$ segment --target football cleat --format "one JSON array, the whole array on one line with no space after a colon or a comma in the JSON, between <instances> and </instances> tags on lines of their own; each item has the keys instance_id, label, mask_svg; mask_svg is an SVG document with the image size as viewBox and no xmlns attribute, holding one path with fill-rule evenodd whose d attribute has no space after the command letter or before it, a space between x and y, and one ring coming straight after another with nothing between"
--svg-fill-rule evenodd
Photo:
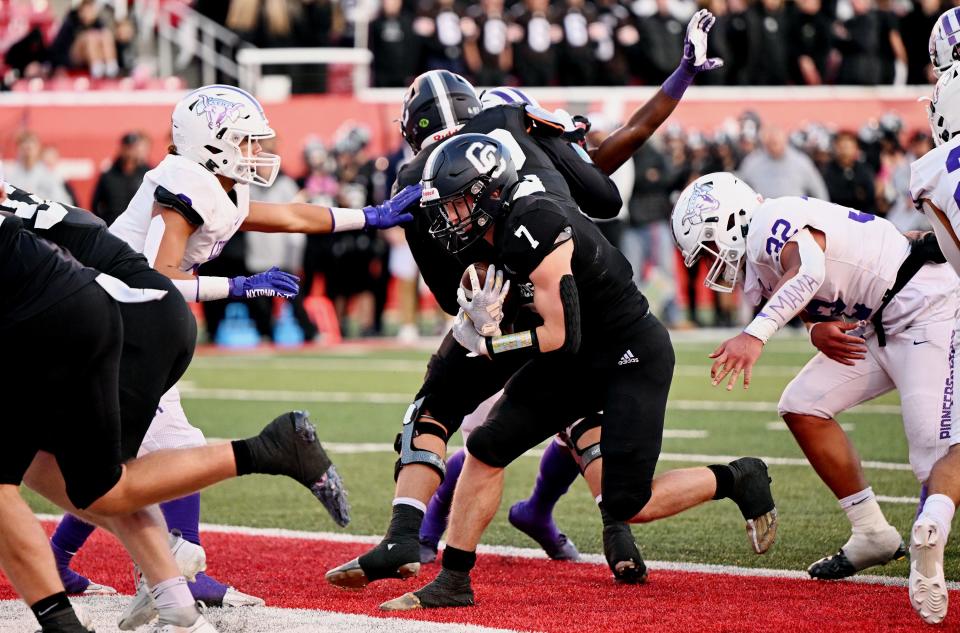
<instances>
[{"instance_id":1,"label":"football cleat","mask_svg":"<svg viewBox=\"0 0 960 633\"><path fill-rule=\"evenodd\" d=\"M386 611L406 611L425 608L461 607L474 606L474 597L468 573L451 571L443 568L436 578L418 591L405 594L395 599L382 603L380 609Z\"/></svg>"},{"instance_id":2,"label":"football cleat","mask_svg":"<svg viewBox=\"0 0 960 633\"><path fill-rule=\"evenodd\" d=\"M158 614L145 576L137 569L135 573L137 580L137 588L134 596L125 608L118 623L118 627L122 630L133 630L152 621ZM169 534L171 551L182 574L190 581L195 581L197 574L206 569L206 556L203 547L184 540L175 529Z\"/></svg>"},{"instance_id":3,"label":"football cleat","mask_svg":"<svg viewBox=\"0 0 960 633\"><path fill-rule=\"evenodd\" d=\"M211 624L201 615L193 625L184 627L171 624L161 625L157 623L150 633L217 633L217 629Z\"/></svg>"},{"instance_id":4,"label":"football cleat","mask_svg":"<svg viewBox=\"0 0 960 633\"><path fill-rule=\"evenodd\" d=\"M820 559L809 566L807 571L812 578L824 580L836 580L846 578L872 566L883 565L895 560L903 559L906 555L906 549L902 539L894 527L888 525L885 530L869 533L855 532L837 554Z\"/></svg>"},{"instance_id":5,"label":"football cleat","mask_svg":"<svg viewBox=\"0 0 960 633\"><path fill-rule=\"evenodd\" d=\"M929 519L919 518L914 525L911 533L910 552L909 597L913 608L924 621L930 624L937 624L943 621L947 613L949 596L943 569L944 548L946 543L938 525Z\"/></svg>"},{"instance_id":6,"label":"football cleat","mask_svg":"<svg viewBox=\"0 0 960 633\"><path fill-rule=\"evenodd\" d=\"M647 569L629 525L624 522L613 522L603 526L603 544L604 554L616 582L626 584L643 584L647 578Z\"/></svg>"},{"instance_id":7,"label":"football cleat","mask_svg":"<svg viewBox=\"0 0 960 633\"><path fill-rule=\"evenodd\" d=\"M264 474L286 475L296 480L309 489L327 510L335 522L342 527L350 522L350 508L346 498L347 494L343 482L322 445L316 436L316 428L310 421L307 413L303 411L292 411L279 416L264 428L258 436L246 440L256 472Z\"/></svg>"},{"instance_id":8,"label":"football cleat","mask_svg":"<svg viewBox=\"0 0 960 633\"><path fill-rule=\"evenodd\" d=\"M734 476L733 488L730 497L738 506L746 522L746 531L752 548L756 554L764 554L775 542L778 525L778 517L770 485L771 481L766 464L760 458L744 457L729 463Z\"/></svg>"},{"instance_id":9,"label":"football cleat","mask_svg":"<svg viewBox=\"0 0 960 633\"><path fill-rule=\"evenodd\" d=\"M231 586L227 590L220 604L208 606L218 606L227 608L232 607L248 607L265 606L265 602L262 598L240 592Z\"/></svg>"},{"instance_id":10,"label":"football cleat","mask_svg":"<svg viewBox=\"0 0 960 633\"><path fill-rule=\"evenodd\" d=\"M69 613L65 611L62 615L54 616L59 620L61 617L69 622L66 623L60 622L54 622L57 631L62 631L65 633L96 633L93 622L93 618L84 606L71 603L76 619L80 623L80 627L78 628ZM42 629L34 631L36 633L43 633Z\"/></svg>"},{"instance_id":11,"label":"football cleat","mask_svg":"<svg viewBox=\"0 0 960 633\"><path fill-rule=\"evenodd\" d=\"M580 554L575 544L564 534L558 533L552 519L548 517L546 521L531 519L529 513L525 512L526 501L520 501L511 506L508 515L509 523L538 543L550 559L559 560L576 561L580 559Z\"/></svg>"},{"instance_id":12,"label":"football cleat","mask_svg":"<svg viewBox=\"0 0 960 633\"><path fill-rule=\"evenodd\" d=\"M420 560L420 542L406 543L389 543L385 540L365 554L327 572L324 576L329 583L341 588L350 589L362 589L373 581L387 578L406 579L419 575L421 565Z\"/></svg>"}]
</instances>

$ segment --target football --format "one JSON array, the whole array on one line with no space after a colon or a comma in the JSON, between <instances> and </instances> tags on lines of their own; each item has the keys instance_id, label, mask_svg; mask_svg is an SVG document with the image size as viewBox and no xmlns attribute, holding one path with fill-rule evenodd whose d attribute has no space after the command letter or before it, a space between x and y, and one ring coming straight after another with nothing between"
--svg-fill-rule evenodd
<instances>
[{"instance_id":1,"label":"football","mask_svg":"<svg viewBox=\"0 0 960 633\"><path fill-rule=\"evenodd\" d=\"M485 284L487 271L489 267L489 263L485 262L477 262L465 268L460 281L460 285L464 290L468 299L472 297L472 285L470 277L470 269L475 268L480 288Z\"/></svg>"}]
</instances>

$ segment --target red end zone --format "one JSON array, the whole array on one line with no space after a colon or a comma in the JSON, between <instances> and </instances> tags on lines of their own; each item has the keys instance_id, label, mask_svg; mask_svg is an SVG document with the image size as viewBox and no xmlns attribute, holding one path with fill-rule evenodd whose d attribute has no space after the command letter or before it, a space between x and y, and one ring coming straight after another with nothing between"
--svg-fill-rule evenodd
<instances>
[{"instance_id":1,"label":"red end zone","mask_svg":"<svg viewBox=\"0 0 960 633\"><path fill-rule=\"evenodd\" d=\"M842 631L846 633L900 630L934 630L922 624L908 603L906 588L845 582L833 583L788 579L654 570L646 586L635 587L614 585L605 566L481 554L473 579L478 605L473 608L420 611L398 616L438 622L453 622L530 631L742 631L753 629L772 631ZM324 571L364 552L370 546L362 544L207 532L204 537L211 574L243 591L264 597L269 606L314 609L379 616L378 604L417 588L439 571L439 565L426 565L420 579L409 581L382 581L359 593L336 589L324 582ZM116 540L99 530L77 558L77 569L128 594L133 592L130 562ZM957 630L959 596L955 596L945 630ZM10 585L0 575L0 599L16 598Z\"/></svg>"}]
</instances>

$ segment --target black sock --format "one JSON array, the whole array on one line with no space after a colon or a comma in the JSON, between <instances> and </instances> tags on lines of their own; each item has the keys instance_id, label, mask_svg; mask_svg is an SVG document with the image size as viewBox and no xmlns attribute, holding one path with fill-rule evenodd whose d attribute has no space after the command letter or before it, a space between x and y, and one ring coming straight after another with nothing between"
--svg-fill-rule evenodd
<instances>
[{"instance_id":1,"label":"black sock","mask_svg":"<svg viewBox=\"0 0 960 633\"><path fill-rule=\"evenodd\" d=\"M65 592L60 592L37 601L30 607L43 630L54 630L56 626L67 624L81 625Z\"/></svg>"},{"instance_id":2,"label":"black sock","mask_svg":"<svg viewBox=\"0 0 960 633\"><path fill-rule=\"evenodd\" d=\"M460 549L447 545L443 551L442 563L442 567L447 570L465 573L470 573L476 562L476 552L472 552Z\"/></svg>"},{"instance_id":3,"label":"black sock","mask_svg":"<svg viewBox=\"0 0 960 633\"><path fill-rule=\"evenodd\" d=\"M235 459L237 476L241 476L254 473L254 468L252 454L246 440L236 440L231 442Z\"/></svg>"},{"instance_id":4,"label":"black sock","mask_svg":"<svg viewBox=\"0 0 960 633\"><path fill-rule=\"evenodd\" d=\"M732 471L728 465L709 465L708 467L713 473L716 479L716 492L712 499L716 500L728 498L733 491L734 480L734 476Z\"/></svg>"},{"instance_id":5,"label":"black sock","mask_svg":"<svg viewBox=\"0 0 960 633\"><path fill-rule=\"evenodd\" d=\"M424 512L411 505L401 503L393 506L391 522L386 535L386 539L393 541L414 541L419 542L419 534L424 516Z\"/></svg>"}]
</instances>

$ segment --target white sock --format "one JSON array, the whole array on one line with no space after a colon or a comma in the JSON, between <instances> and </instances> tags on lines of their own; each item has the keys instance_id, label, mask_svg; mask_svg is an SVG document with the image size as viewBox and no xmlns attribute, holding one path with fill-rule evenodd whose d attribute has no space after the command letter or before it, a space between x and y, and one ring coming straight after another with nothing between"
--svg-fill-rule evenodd
<instances>
[{"instance_id":1,"label":"white sock","mask_svg":"<svg viewBox=\"0 0 960 633\"><path fill-rule=\"evenodd\" d=\"M936 523L941 533L944 538L948 537L951 527L952 520L955 512L955 505L950 497L942 494L933 494L928 497L925 502L919 518L926 518Z\"/></svg>"},{"instance_id":2,"label":"white sock","mask_svg":"<svg viewBox=\"0 0 960 633\"><path fill-rule=\"evenodd\" d=\"M398 497L393 500L392 506L401 505L408 505L413 507L419 510L425 514L426 512L426 504L414 498L404 497Z\"/></svg>"},{"instance_id":3,"label":"white sock","mask_svg":"<svg viewBox=\"0 0 960 633\"><path fill-rule=\"evenodd\" d=\"M116 60L108 60L105 65L105 73L107 77L113 78L117 76L119 71L118 64Z\"/></svg>"},{"instance_id":4,"label":"white sock","mask_svg":"<svg viewBox=\"0 0 960 633\"><path fill-rule=\"evenodd\" d=\"M92 79L93 78L97 79L103 77L105 70L105 64L102 62L93 62L90 67Z\"/></svg>"},{"instance_id":5,"label":"white sock","mask_svg":"<svg viewBox=\"0 0 960 633\"><path fill-rule=\"evenodd\" d=\"M889 524L883 515L872 489L869 487L859 492L839 500L841 507L847 515L854 532L875 532L888 528Z\"/></svg>"},{"instance_id":6,"label":"white sock","mask_svg":"<svg viewBox=\"0 0 960 633\"><path fill-rule=\"evenodd\" d=\"M178 626L192 626L200 615L196 607L196 603L191 593L185 577L179 576L161 582L151 588L150 592L160 616L160 624L170 624Z\"/></svg>"}]
</instances>

